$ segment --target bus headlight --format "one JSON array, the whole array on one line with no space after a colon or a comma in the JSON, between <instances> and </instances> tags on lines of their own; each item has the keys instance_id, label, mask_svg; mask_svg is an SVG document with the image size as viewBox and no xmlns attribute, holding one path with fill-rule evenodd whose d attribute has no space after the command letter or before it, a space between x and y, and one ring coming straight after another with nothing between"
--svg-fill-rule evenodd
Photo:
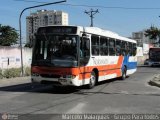
<instances>
[{"instance_id":1,"label":"bus headlight","mask_svg":"<svg viewBox=\"0 0 160 120\"><path fill-rule=\"evenodd\" d=\"M40 75L36 73L32 73L31 75L36 77L40 76Z\"/></svg>"},{"instance_id":2,"label":"bus headlight","mask_svg":"<svg viewBox=\"0 0 160 120\"><path fill-rule=\"evenodd\" d=\"M63 78L65 78L73 79L77 76L75 75L63 75Z\"/></svg>"}]
</instances>

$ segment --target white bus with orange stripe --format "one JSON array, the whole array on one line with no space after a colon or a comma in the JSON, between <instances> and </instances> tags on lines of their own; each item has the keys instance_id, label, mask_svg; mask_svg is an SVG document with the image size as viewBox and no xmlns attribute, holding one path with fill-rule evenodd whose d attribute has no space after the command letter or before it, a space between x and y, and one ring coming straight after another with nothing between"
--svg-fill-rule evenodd
<instances>
[{"instance_id":1,"label":"white bus with orange stripe","mask_svg":"<svg viewBox=\"0 0 160 120\"><path fill-rule=\"evenodd\" d=\"M31 71L32 75L31 76L32 82L36 82L45 83L47 82L55 84L64 85L70 85L77 86L88 85L89 88L92 88L97 82L107 80L114 78L121 77L121 79L125 79L127 75L133 74L136 70L137 63L136 52L136 41L131 39L120 36L117 34L110 31L104 30L94 27L70 26L49 26L45 27L40 27L37 32L33 50L32 68Z\"/></svg>"}]
</instances>

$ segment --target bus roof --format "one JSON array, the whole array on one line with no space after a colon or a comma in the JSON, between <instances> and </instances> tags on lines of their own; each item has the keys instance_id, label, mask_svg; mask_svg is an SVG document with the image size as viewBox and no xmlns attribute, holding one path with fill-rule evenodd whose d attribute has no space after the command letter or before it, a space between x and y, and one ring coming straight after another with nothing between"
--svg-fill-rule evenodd
<instances>
[{"instance_id":1,"label":"bus roof","mask_svg":"<svg viewBox=\"0 0 160 120\"><path fill-rule=\"evenodd\" d=\"M121 36L118 34L114 32L107 30L102 29L97 27L84 27L86 33L90 33L99 35L113 38L126 41L136 43L136 40L131 39L126 37Z\"/></svg>"},{"instance_id":2,"label":"bus roof","mask_svg":"<svg viewBox=\"0 0 160 120\"><path fill-rule=\"evenodd\" d=\"M102 29L97 27L86 27L80 26L68 25L70 26L66 25L66 27L77 27L79 32L84 32L93 34L98 35L99 35L103 36L117 39L130 42L137 43L137 41L126 37L121 36L118 34L114 32L107 30ZM65 27L65 25L52 25L48 26L45 27L51 27L54 26L52 27L56 26L59 27L57 26L61 27ZM38 27L41 28L46 28L44 27Z\"/></svg>"}]
</instances>

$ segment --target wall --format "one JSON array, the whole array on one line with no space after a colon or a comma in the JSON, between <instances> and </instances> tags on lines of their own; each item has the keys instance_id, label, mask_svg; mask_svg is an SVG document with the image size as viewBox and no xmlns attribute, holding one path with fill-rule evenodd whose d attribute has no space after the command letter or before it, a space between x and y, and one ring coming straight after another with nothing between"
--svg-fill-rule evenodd
<instances>
[{"instance_id":1,"label":"wall","mask_svg":"<svg viewBox=\"0 0 160 120\"><path fill-rule=\"evenodd\" d=\"M21 67L21 55L20 48L14 47L0 47L0 69L14 68L18 68ZM32 57L32 49L28 48L23 48L23 61L24 67L30 66Z\"/></svg>"},{"instance_id":2,"label":"wall","mask_svg":"<svg viewBox=\"0 0 160 120\"><path fill-rule=\"evenodd\" d=\"M142 56L137 56L137 64L140 65L144 65L144 62L147 58L148 60L148 55L144 55Z\"/></svg>"}]
</instances>

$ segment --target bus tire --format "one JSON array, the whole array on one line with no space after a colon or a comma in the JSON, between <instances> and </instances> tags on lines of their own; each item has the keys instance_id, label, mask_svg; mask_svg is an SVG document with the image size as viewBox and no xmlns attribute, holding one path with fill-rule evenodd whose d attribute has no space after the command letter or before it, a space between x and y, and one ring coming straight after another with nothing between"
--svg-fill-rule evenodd
<instances>
[{"instance_id":1,"label":"bus tire","mask_svg":"<svg viewBox=\"0 0 160 120\"><path fill-rule=\"evenodd\" d=\"M96 83L96 75L94 71L92 71L91 74L90 78L90 82L87 87L90 89L94 87Z\"/></svg>"},{"instance_id":2,"label":"bus tire","mask_svg":"<svg viewBox=\"0 0 160 120\"><path fill-rule=\"evenodd\" d=\"M122 69L122 74L121 79L124 80L126 79L127 75L126 74L127 70L125 66L123 70Z\"/></svg>"}]
</instances>

